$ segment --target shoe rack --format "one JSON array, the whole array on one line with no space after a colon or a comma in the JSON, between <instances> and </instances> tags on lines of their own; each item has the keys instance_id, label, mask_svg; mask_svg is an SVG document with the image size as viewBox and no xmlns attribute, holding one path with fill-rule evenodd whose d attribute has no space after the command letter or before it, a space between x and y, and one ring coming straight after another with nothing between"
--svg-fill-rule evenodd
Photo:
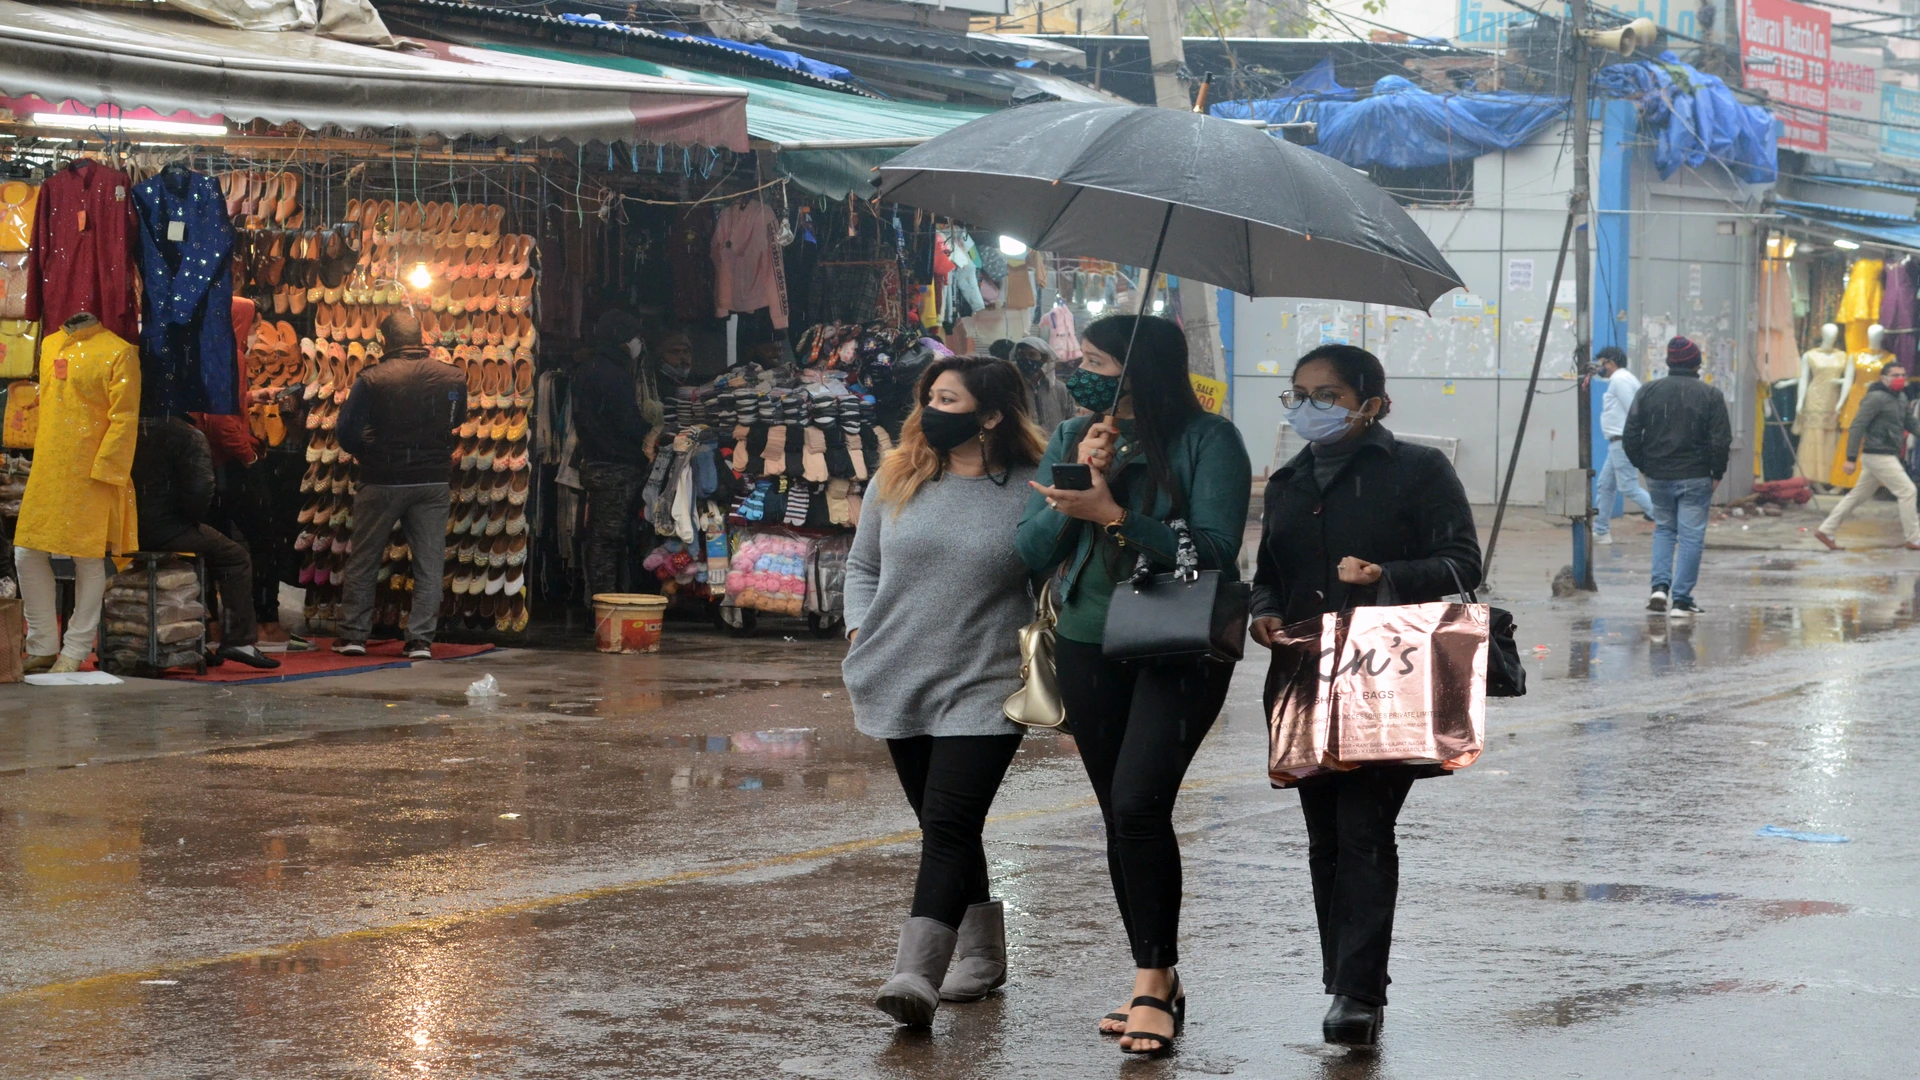
<instances>
[{"instance_id":1,"label":"shoe rack","mask_svg":"<svg viewBox=\"0 0 1920 1080\"><path fill-rule=\"evenodd\" d=\"M296 548L306 556L300 576L309 623L339 620L345 564L350 551L358 463L340 447L335 432L340 411L361 369L383 356L376 329L388 313L411 301L432 356L462 369L468 384L468 420L459 428L450 473L451 495L440 619L498 632L522 632L528 623L526 559L531 540L527 513L532 477L528 447L538 337L532 319L535 247L533 237L499 232L506 210L498 205L350 200L344 221L321 230L263 227L243 235L236 254L236 280L261 308L249 346L251 385L278 389L301 384L309 442ZM376 581L375 623L403 626L415 586L410 550L398 525L387 540ZM254 428L265 438L281 419L276 408L255 406ZM253 190L254 181L223 180L223 191ZM431 280L424 288L412 280L423 266Z\"/></svg>"}]
</instances>

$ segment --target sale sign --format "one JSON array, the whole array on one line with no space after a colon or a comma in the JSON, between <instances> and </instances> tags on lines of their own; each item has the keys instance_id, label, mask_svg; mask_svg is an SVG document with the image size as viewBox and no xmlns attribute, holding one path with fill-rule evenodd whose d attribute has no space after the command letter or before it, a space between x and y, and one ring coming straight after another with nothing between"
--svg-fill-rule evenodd
<instances>
[{"instance_id":1,"label":"sale sign","mask_svg":"<svg viewBox=\"0 0 1920 1080\"><path fill-rule=\"evenodd\" d=\"M1743 0L1741 29L1743 73L1746 88L1766 93L1783 128L1779 146L1821 152L1828 150L1828 80L1830 60L1831 15L1828 11L1785 0Z\"/></svg>"}]
</instances>

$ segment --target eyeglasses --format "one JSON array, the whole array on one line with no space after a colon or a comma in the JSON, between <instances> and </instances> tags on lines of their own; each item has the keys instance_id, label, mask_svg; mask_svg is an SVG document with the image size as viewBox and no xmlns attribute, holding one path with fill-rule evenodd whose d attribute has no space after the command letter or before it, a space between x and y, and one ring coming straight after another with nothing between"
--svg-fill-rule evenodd
<instances>
[{"instance_id":1,"label":"eyeglasses","mask_svg":"<svg viewBox=\"0 0 1920 1080\"><path fill-rule=\"evenodd\" d=\"M1290 410L1298 408L1304 404L1310 403L1319 410L1329 410L1339 405L1340 391L1330 388L1324 388L1307 397L1291 390L1284 392L1278 396L1284 407Z\"/></svg>"}]
</instances>

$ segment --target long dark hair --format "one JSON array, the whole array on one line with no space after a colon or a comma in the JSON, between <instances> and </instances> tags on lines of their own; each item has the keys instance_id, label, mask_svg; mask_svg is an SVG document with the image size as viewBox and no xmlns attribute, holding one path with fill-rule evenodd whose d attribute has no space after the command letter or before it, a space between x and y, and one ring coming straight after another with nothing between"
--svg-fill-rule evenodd
<instances>
[{"instance_id":1,"label":"long dark hair","mask_svg":"<svg viewBox=\"0 0 1920 1080\"><path fill-rule=\"evenodd\" d=\"M1189 353L1184 331L1172 321L1151 315L1111 315L1092 322L1083 335L1087 341L1118 360L1126 360L1129 341L1132 337L1132 357L1127 363L1126 386L1136 421L1135 436L1143 447L1152 484L1171 498L1177 513L1183 512L1186 493L1179 490L1171 466L1169 448L1176 442L1191 419L1203 412L1189 377Z\"/></svg>"},{"instance_id":2,"label":"long dark hair","mask_svg":"<svg viewBox=\"0 0 1920 1080\"><path fill-rule=\"evenodd\" d=\"M921 425L921 415L928 405L934 383L944 372L955 372L975 400L978 414L1000 413L1002 422L983 432L984 462L989 472L1037 464L1045 451L1046 439L1034 422L1029 385L1012 362L991 357L959 356L938 359L927 365L916 385L915 408L903 424L898 445L888 453L874 482L876 492L898 511L928 482L936 480L946 471L946 455L927 444Z\"/></svg>"}]
</instances>

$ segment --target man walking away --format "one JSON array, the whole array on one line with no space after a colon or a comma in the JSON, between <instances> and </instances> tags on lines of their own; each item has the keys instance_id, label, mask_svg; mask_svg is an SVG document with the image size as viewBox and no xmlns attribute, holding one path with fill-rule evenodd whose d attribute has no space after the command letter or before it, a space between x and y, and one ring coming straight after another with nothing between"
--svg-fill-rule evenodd
<instances>
[{"instance_id":1,"label":"man walking away","mask_svg":"<svg viewBox=\"0 0 1920 1080\"><path fill-rule=\"evenodd\" d=\"M1916 486L1902 466L1900 455L1903 432L1920 435L1920 424L1910 412L1902 392L1906 386L1905 370L1898 364L1888 364L1882 371L1880 379L1868 387L1847 435L1847 460L1842 467L1846 474L1862 473L1853 489L1839 503L1815 533L1815 538L1832 550L1841 550L1834 537L1842 523L1860 504L1871 498L1882 485L1896 496L1907 550L1920 550L1920 513L1916 512Z\"/></svg>"},{"instance_id":2,"label":"man walking away","mask_svg":"<svg viewBox=\"0 0 1920 1080\"><path fill-rule=\"evenodd\" d=\"M148 551L184 552L201 556L217 585L222 621L221 643L213 657L264 669L279 668L280 663L257 649L258 632L253 602L253 567L247 548L204 523L216 488L209 443L203 433L178 416L142 419L131 471L136 498L141 549Z\"/></svg>"},{"instance_id":3,"label":"man walking away","mask_svg":"<svg viewBox=\"0 0 1920 1080\"><path fill-rule=\"evenodd\" d=\"M382 320L383 360L360 373L338 418L337 435L341 447L360 461L360 480L354 501L352 545L345 568L341 639L334 650L346 655L364 655L372 627L376 576L395 521L401 522L411 553L414 583L404 651L412 659L430 659L442 597L447 518L450 501L449 477L455 429L467 419L466 379L449 364L432 360L422 342L419 319L403 308Z\"/></svg>"},{"instance_id":4,"label":"man walking away","mask_svg":"<svg viewBox=\"0 0 1920 1080\"><path fill-rule=\"evenodd\" d=\"M1011 358L1027 381L1033 397L1033 415L1036 423L1049 439L1061 422L1076 415L1081 411L1072 396L1054 372L1057 358L1047 341L1037 336L1022 338L1014 347Z\"/></svg>"},{"instance_id":5,"label":"man walking away","mask_svg":"<svg viewBox=\"0 0 1920 1080\"><path fill-rule=\"evenodd\" d=\"M1615 345L1600 349L1597 356L1601 374L1606 378L1601 425L1609 444L1608 453L1597 480L1596 505L1599 511L1593 523L1594 543L1601 545L1612 545L1610 517L1616 495L1623 495L1651 521L1653 511L1651 500L1630 460L1621 448L1622 433L1633 402L1641 387L1640 381L1626 368L1626 354Z\"/></svg>"},{"instance_id":6,"label":"man walking away","mask_svg":"<svg viewBox=\"0 0 1920 1080\"><path fill-rule=\"evenodd\" d=\"M628 533L649 467L647 439L653 428L635 401L635 367L643 350L643 327L638 318L617 309L602 314L594 327L594 342L589 358L574 371L571 400L578 443L581 481L588 498L589 521L584 563L588 603L594 594L619 592L620 569L628 554Z\"/></svg>"},{"instance_id":7,"label":"man walking away","mask_svg":"<svg viewBox=\"0 0 1920 1080\"><path fill-rule=\"evenodd\" d=\"M1670 340L1667 351L1668 377L1648 385L1637 394L1624 424L1621 444L1630 462L1646 476L1655 522L1649 611L1667 611L1676 619L1690 618L1701 610L1691 596L1698 577L1713 490L1727 471L1731 447L1730 417L1723 394L1700 380L1701 353L1698 345L1683 336Z\"/></svg>"}]
</instances>

